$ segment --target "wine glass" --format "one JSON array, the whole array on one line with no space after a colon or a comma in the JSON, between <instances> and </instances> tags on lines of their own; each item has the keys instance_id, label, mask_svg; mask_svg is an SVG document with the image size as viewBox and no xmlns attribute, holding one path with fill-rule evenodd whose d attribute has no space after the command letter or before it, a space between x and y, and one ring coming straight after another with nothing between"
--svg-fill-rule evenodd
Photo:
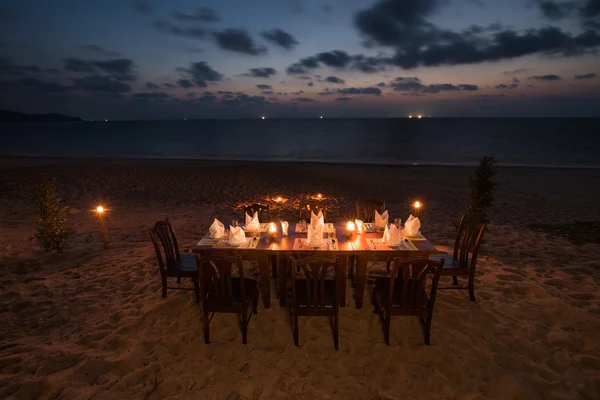
<instances>
[{"instance_id":1,"label":"wine glass","mask_svg":"<svg viewBox=\"0 0 600 400\"><path fill-rule=\"evenodd\" d=\"M401 218L395 218L394 220L394 224L398 230L399 229L401 228L401 220L402 222Z\"/></svg>"},{"instance_id":2,"label":"wine glass","mask_svg":"<svg viewBox=\"0 0 600 400\"><path fill-rule=\"evenodd\" d=\"M231 225L233 227L238 227L239 225L239 223L237 219L233 219Z\"/></svg>"}]
</instances>

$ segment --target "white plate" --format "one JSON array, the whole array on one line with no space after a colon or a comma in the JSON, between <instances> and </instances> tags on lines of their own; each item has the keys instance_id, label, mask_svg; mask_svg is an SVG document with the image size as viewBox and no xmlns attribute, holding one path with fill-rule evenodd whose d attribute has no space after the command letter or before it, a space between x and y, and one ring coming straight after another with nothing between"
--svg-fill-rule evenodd
<instances>
[{"instance_id":1,"label":"white plate","mask_svg":"<svg viewBox=\"0 0 600 400\"><path fill-rule=\"evenodd\" d=\"M246 242L233 243L228 240L227 243L232 247L239 247L246 243Z\"/></svg>"},{"instance_id":2,"label":"white plate","mask_svg":"<svg viewBox=\"0 0 600 400\"><path fill-rule=\"evenodd\" d=\"M384 244L389 247L398 247L400 246L402 242L400 241L394 244L385 242L382 241L382 244Z\"/></svg>"},{"instance_id":3,"label":"white plate","mask_svg":"<svg viewBox=\"0 0 600 400\"><path fill-rule=\"evenodd\" d=\"M209 237L212 239L217 240L219 240L223 237L221 236L220 236L216 237L218 236L213 236L209 234Z\"/></svg>"},{"instance_id":4,"label":"white plate","mask_svg":"<svg viewBox=\"0 0 600 400\"><path fill-rule=\"evenodd\" d=\"M314 244L307 241L305 243L309 246L314 248L318 248L322 246L324 242L325 241L322 241L318 244Z\"/></svg>"}]
</instances>

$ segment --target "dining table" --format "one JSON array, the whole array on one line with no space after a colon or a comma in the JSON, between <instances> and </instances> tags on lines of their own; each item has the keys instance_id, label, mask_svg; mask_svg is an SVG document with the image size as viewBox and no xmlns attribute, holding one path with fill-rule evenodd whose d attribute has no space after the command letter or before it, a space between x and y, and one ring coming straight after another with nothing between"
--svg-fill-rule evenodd
<instances>
[{"instance_id":1,"label":"dining table","mask_svg":"<svg viewBox=\"0 0 600 400\"><path fill-rule=\"evenodd\" d=\"M269 309L271 302L271 283L270 274L271 268L277 268L278 276L278 293L280 306L286 306L289 261L291 257L300 258L316 255L331 259L340 258L341 267L340 272L345 276L339 281L342 286L338 288L340 306L346 306L346 283L349 271L357 270L354 276L355 290L355 307L362 308L364 293L367 282L367 265L369 261L392 261L396 257L403 259L419 256L428 256L439 252L432 243L421 234L406 238L397 246L392 247L382 243L383 231L371 224L364 224L362 234L355 231L348 235L346 222L325 223L323 244L317 248L306 243L307 235L305 227L300 224L290 224L287 235L283 235L280 223L275 234L267 232L267 224L261 224L260 233L247 233L246 243L234 248L223 240L210 238L208 232L191 250L194 254L204 255L219 253L242 257L245 261L257 261L259 266L260 284L260 291L264 307Z\"/></svg>"}]
</instances>

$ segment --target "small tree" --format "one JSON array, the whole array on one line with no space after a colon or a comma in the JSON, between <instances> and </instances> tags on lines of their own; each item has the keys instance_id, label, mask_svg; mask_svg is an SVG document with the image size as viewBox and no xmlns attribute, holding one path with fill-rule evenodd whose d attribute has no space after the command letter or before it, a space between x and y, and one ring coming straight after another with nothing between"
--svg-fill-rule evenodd
<instances>
[{"instance_id":1,"label":"small tree","mask_svg":"<svg viewBox=\"0 0 600 400\"><path fill-rule=\"evenodd\" d=\"M69 207L60 205L61 200L56 196L56 178L49 179L46 174L42 174L40 181L36 187L35 198L35 203L37 210L36 224L38 225L36 237L39 241L42 247L48 251L54 250L61 253L67 242L75 233L73 229L67 225L67 220L66 215Z\"/></svg>"},{"instance_id":2,"label":"small tree","mask_svg":"<svg viewBox=\"0 0 600 400\"><path fill-rule=\"evenodd\" d=\"M479 166L474 176L469 176L468 185L470 193L470 199L466 213L467 220L476 220L488 224L489 220L487 213L488 208L493 204L494 198L494 192L496 185L491 179L496 173L493 167L496 162L495 157L485 157L481 158Z\"/></svg>"}]
</instances>

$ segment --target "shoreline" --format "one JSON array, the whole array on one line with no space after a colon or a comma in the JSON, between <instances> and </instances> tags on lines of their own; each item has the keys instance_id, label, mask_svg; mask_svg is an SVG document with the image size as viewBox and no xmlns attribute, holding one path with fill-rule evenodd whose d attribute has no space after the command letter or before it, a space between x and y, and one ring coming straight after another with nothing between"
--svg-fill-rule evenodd
<instances>
[{"instance_id":1,"label":"shoreline","mask_svg":"<svg viewBox=\"0 0 600 400\"><path fill-rule=\"evenodd\" d=\"M149 157L111 156L10 156L0 155L0 168L17 168L50 165L72 164L93 161L93 164L132 164L136 165L156 163L171 164L219 164L223 163L232 164L249 164L253 165L278 164L283 164L291 166L313 165L378 167L393 168L420 167L437 168L441 167L448 168L476 168L478 164L474 163L413 162L395 163L382 162L378 163L362 161L331 161L315 159L301 160L292 160L278 159L268 160L246 159L211 158L177 157ZM528 169L573 170L600 170L600 165L567 165L505 164L497 163L495 168L504 169Z\"/></svg>"}]
</instances>

